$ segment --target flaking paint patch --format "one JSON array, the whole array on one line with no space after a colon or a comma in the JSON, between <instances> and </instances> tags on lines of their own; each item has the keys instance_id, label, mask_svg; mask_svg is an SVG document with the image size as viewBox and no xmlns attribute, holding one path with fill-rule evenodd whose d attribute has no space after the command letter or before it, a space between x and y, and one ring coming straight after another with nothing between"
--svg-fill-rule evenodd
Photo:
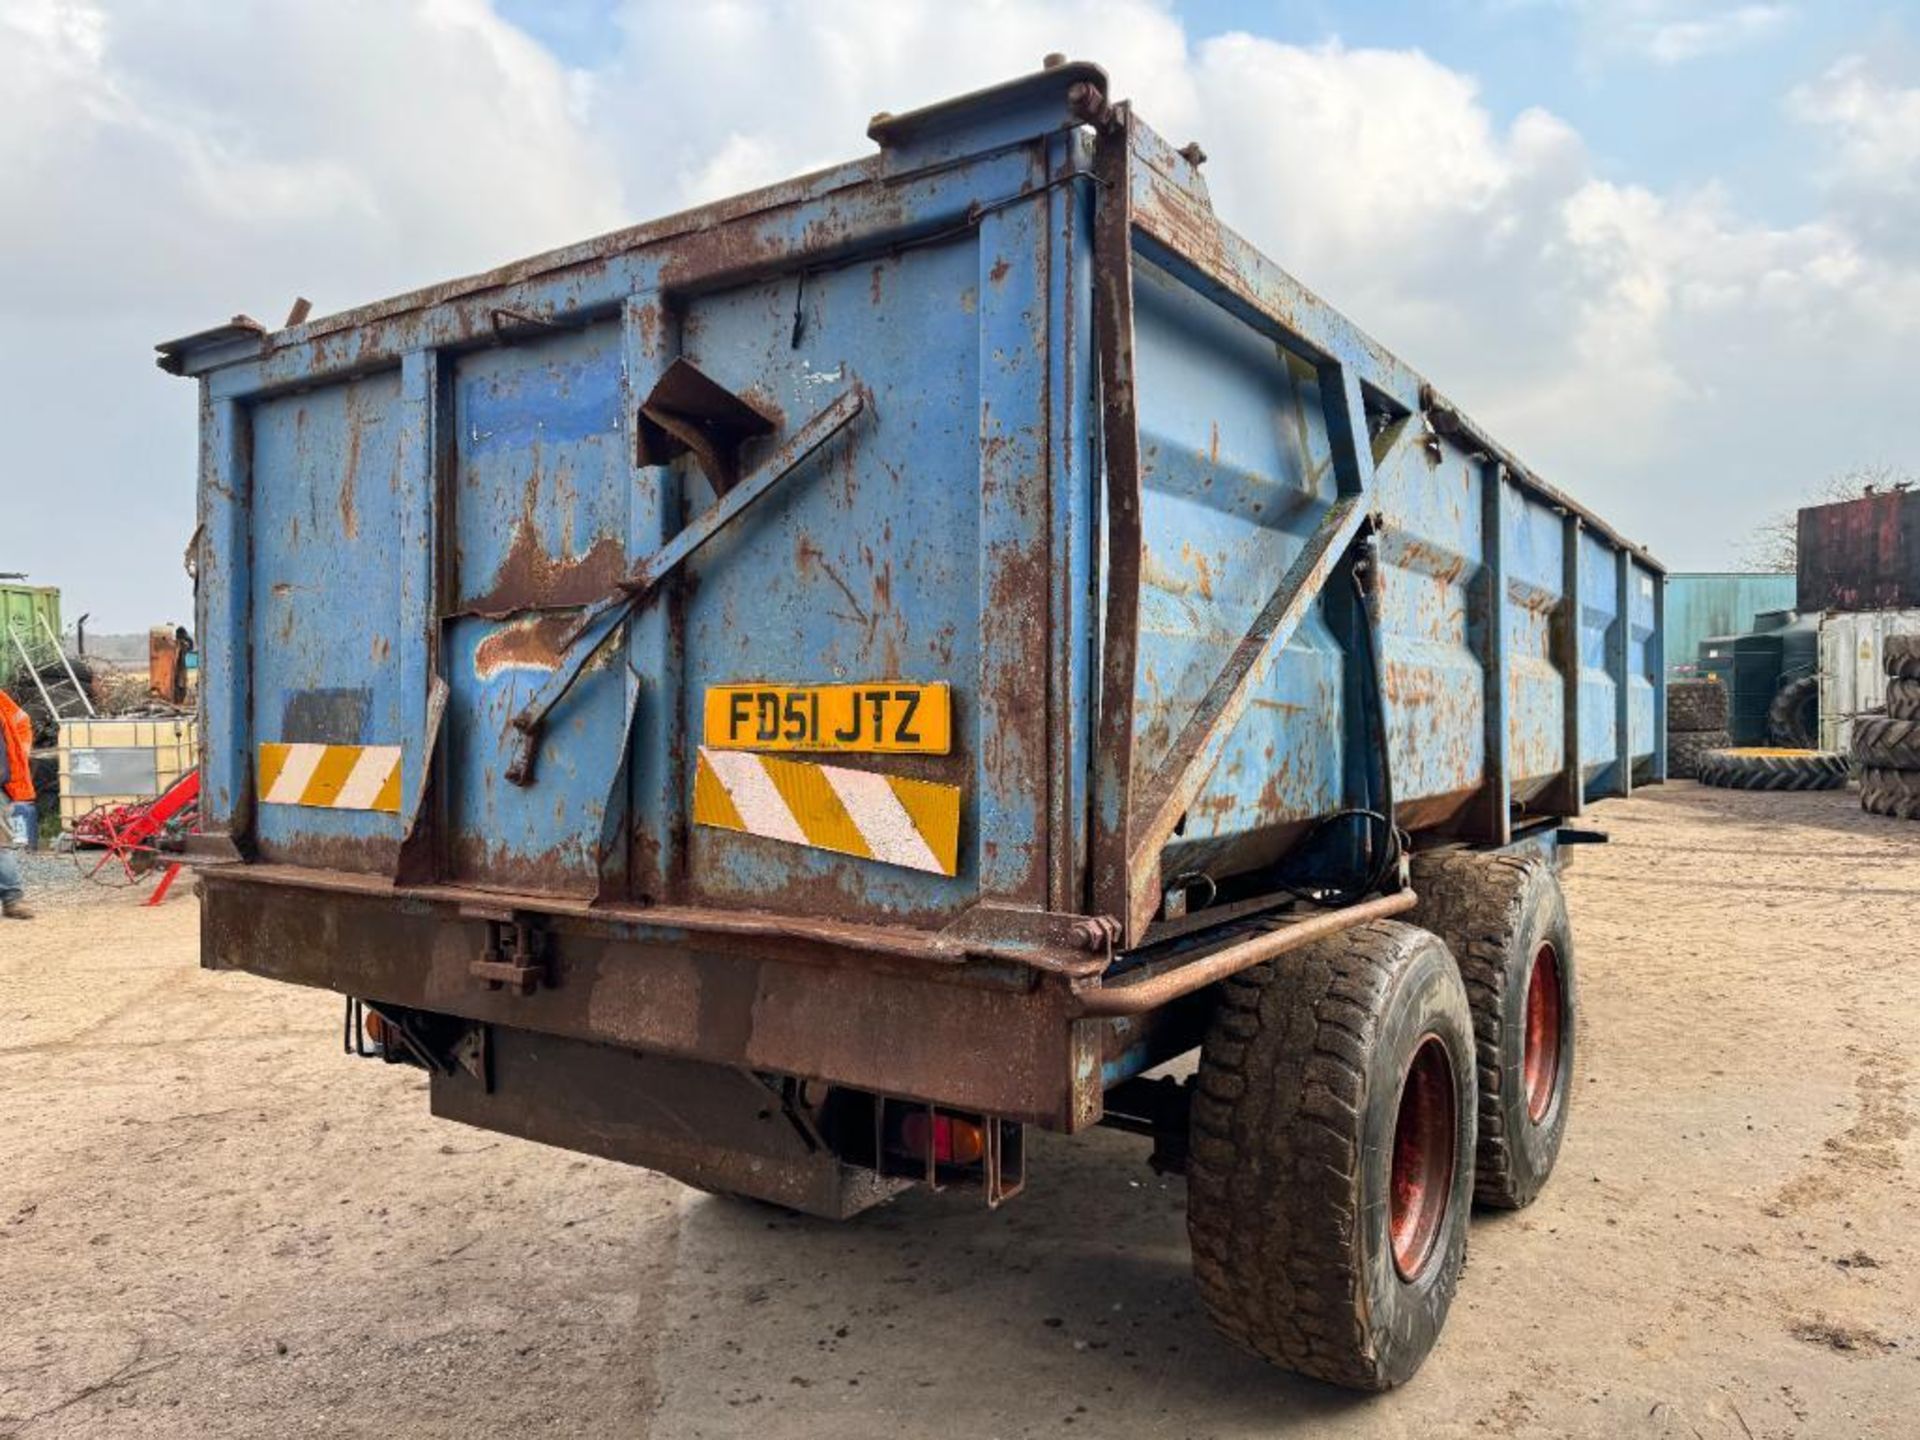
<instances>
[{"instance_id":1,"label":"flaking paint patch","mask_svg":"<svg viewBox=\"0 0 1920 1440\"><path fill-rule=\"evenodd\" d=\"M559 643L574 622L571 614L537 616L503 625L478 643L475 651L474 668L477 679L488 680L508 669L552 671L560 661Z\"/></svg>"}]
</instances>

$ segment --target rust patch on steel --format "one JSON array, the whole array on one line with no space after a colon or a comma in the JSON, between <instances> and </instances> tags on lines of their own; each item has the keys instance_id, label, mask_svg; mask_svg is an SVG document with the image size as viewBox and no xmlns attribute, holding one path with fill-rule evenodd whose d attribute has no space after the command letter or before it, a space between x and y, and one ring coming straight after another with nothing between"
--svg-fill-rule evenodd
<instances>
[{"instance_id":1,"label":"rust patch on steel","mask_svg":"<svg viewBox=\"0 0 1920 1440\"><path fill-rule=\"evenodd\" d=\"M400 840L398 832L391 837L326 836L309 833L297 833L275 840L261 839L257 846L258 860L381 878L390 875L398 859Z\"/></svg>"},{"instance_id":2,"label":"rust patch on steel","mask_svg":"<svg viewBox=\"0 0 1920 1440\"><path fill-rule=\"evenodd\" d=\"M481 641L476 648L474 670L477 678L487 680L510 668L533 669L551 671L561 659L560 642L573 624L573 617L562 614L537 616L506 625Z\"/></svg>"},{"instance_id":3,"label":"rust patch on steel","mask_svg":"<svg viewBox=\"0 0 1920 1440\"><path fill-rule=\"evenodd\" d=\"M592 840L586 834L533 855L525 855L483 837L462 833L453 837L448 848L452 876L478 880L491 890L508 889L543 896L591 896L597 884L596 855Z\"/></svg>"},{"instance_id":4,"label":"rust patch on steel","mask_svg":"<svg viewBox=\"0 0 1920 1440\"><path fill-rule=\"evenodd\" d=\"M544 551L532 515L527 515L516 526L513 543L487 591L469 601L465 608L470 613L497 617L531 609L585 606L606 597L626 574L624 547L616 537L602 535L581 557L557 558Z\"/></svg>"},{"instance_id":5,"label":"rust patch on steel","mask_svg":"<svg viewBox=\"0 0 1920 1440\"><path fill-rule=\"evenodd\" d=\"M355 387L349 386L347 393L347 407L349 412L347 452L342 472L338 505L343 535L350 541L357 538L359 525L355 501L362 437L362 420Z\"/></svg>"}]
</instances>

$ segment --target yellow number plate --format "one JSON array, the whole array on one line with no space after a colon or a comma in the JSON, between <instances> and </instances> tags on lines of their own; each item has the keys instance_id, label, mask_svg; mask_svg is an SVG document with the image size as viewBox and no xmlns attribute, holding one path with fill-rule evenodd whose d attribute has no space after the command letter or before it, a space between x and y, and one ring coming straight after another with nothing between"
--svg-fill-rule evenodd
<instances>
[{"instance_id":1,"label":"yellow number plate","mask_svg":"<svg viewBox=\"0 0 1920 1440\"><path fill-rule=\"evenodd\" d=\"M952 745L949 685L882 683L807 686L741 685L708 687L704 700L704 743L710 747L762 751L825 751L878 753L948 754Z\"/></svg>"}]
</instances>

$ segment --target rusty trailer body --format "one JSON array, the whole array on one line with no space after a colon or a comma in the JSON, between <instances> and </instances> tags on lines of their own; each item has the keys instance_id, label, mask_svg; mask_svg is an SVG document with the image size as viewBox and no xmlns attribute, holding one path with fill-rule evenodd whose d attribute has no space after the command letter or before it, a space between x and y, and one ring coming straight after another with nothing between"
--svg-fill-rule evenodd
<instances>
[{"instance_id":1,"label":"rusty trailer body","mask_svg":"<svg viewBox=\"0 0 1920 1440\"><path fill-rule=\"evenodd\" d=\"M1018 1186L1020 1124L1075 1131L1108 1117L1116 1086L1198 1043L1214 984L1265 957L1413 905L1394 832L1421 846L1550 847L1562 821L1662 774L1660 567L1511 457L1403 364L1214 219L1195 149L1176 152L1108 94L1099 68L1064 63L1008 85L874 123L870 158L415 294L270 333L243 320L162 347L162 365L199 382L205 962L356 996L350 1043L432 1068L435 1111L826 1213L849 1213L917 1175L889 1155L902 1109L980 1117L989 1195ZM927 1151L923 1179L959 1173Z\"/></svg>"}]
</instances>

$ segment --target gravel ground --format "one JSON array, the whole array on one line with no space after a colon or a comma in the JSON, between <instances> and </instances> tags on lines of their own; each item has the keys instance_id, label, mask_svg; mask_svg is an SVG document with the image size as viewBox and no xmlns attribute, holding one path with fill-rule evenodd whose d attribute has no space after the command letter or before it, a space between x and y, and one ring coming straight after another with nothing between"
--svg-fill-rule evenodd
<instances>
[{"instance_id":1,"label":"gravel ground","mask_svg":"<svg viewBox=\"0 0 1920 1440\"><path fill-rule=\"evenodd\" d=\"M1581 852L1567 883L1581 950L1584 1011L1576 1111L1558 1175L1534 1208L1476 1220L1469 1267L1442 1346L1414 1382L1387 1397L1356 1398L1270 1370L1225 1348L1205 1326L1186 1277L1183 1188L1146 1170L1142 1144L1119 1134L1035 1139L1030 1193L991 1214L963 1195L915 1195L840 1227L696 1196L665 1179L429 1120L415 1073L341 1058L337 999L195 968L196 904L186 893L150 912L127 896L75 890L34 922L0 927L0 1275L0 1436L525 1435L832 1437L1649 1436L1683 1440L1910 1437L1920 1399L1920 1271L1913 1037L1920 1024L1920 827L1863 815L1851 795L1741 795L1678 784L1594 811L1615 843Z\"/></svg>"},{"instance_id":2,"label":"gravel ground","mask_svg":"<svg viewBox=\"0 0 1920 1440\"><path fill-rule=\"evenodd\" d=\"M115 887L106 887L85 878L73 855L46 850L15 852L32 905L39 909L92 904L108 900L114 892L126 896ZM99 873L105 878L125 873L115 867L102 867ZM99 852L92 852L85 866L90 870L103 858Z\"/></svg>"}]
</instances>

